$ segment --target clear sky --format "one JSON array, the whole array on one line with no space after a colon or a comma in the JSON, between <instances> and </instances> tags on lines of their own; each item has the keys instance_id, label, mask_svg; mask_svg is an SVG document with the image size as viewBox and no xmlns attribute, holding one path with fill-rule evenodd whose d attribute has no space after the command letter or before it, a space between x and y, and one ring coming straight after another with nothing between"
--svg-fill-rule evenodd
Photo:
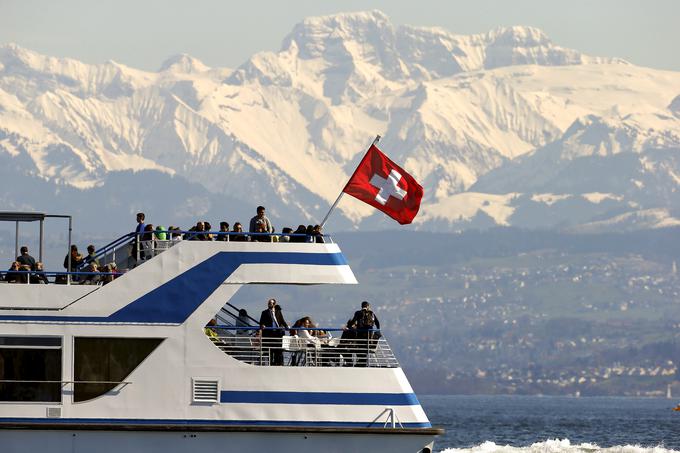
<instances>
[{"instance_id":1,"label":"clear sky","mask_svg":"<svg viewBox=\"0 0 680 453\"><path fill-rule=\"evenodd\" d=\"M0 0L0 43L12 42L47 55L72 57L90 63L99 63L112 60L142 69L157 70L166 58L177 53L188 53L210 66L236 67L258 50L278 50L283 37L305 17L351 11L378 9L389 15L393 23L423 26L439 26L460 34L484 32L501 25L531 25L541 28L559 45L576 49L592 55L621 57L639 65L680 71L680 0L468 0L464 1L448 0L239 0Z\"/></svg>"}]
</instances>

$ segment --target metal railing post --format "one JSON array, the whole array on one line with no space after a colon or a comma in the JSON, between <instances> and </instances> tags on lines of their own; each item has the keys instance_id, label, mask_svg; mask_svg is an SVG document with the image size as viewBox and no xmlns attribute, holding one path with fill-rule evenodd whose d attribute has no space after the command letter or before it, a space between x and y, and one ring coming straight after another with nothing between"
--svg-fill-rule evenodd
<instances>
[{"instance_id":1,"label":"metal railing post","mask_svg":"<svg viewBox=\"0 0 680 453\"><path fill-rule=\"evenodd\" d=\"M72 218L73 217L69 216L68 237L68 245L67 272L68 270L67 279L67 285L71 285L71 267L72 263L71 261L72 231Z\"/></svg>"}]
</instances>

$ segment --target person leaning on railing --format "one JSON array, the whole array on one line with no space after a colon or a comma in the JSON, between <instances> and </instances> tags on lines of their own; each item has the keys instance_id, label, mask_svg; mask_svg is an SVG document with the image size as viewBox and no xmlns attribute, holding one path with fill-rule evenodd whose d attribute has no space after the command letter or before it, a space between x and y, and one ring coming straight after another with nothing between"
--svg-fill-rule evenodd
<instances>
[{"instance_id":1,"label":"person leaning on railing","mask_svg":"<svg viewBox=\"0 0 680 453\"><path fill-rule=\"evenodd\" d=\"M5 281L9 283L25 283L25 275L21 272L21 264L17 261L13 261L10 266L5 276Z\"/></svg>"},{"instance_id":2,"label":"person leaning on railing","mask_svg":"<svg viewBox=\"0 0 680 453\"><path fill-rule=\"evenodd\" d=\"M231 239L232 241L241 242L246 242L250 240L250 239L249 235L243 234L243 230L242 225L240 222L235 222L233 226L233 228L232 232L237 234L233 234Z\"/></svg>"},{"instance_id":3,"label":"person leaning on railing","mask_svg":"<svg viewBox=\"0 0 680 453\"><path fill-rule=\"evenodd\" d=\"M48 284L50 283L44 271L43 264L42 262L36 262L35 272L31 274L30 278L30 282L34 284Z\"/></svg>"}]
</instances>

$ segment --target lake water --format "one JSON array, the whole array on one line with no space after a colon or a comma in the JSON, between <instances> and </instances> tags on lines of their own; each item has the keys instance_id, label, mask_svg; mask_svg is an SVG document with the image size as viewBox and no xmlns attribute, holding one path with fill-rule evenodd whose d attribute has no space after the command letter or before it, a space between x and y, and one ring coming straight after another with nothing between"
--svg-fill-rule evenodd
<instances>
[{"instance_id":1,"label":"lake water","mask_svg":"<svg viewBox=\"0 0 680 453\"><path fill-rule=\"evenodd\" d=\"M436 452L505 453L529 453L592 452L601 451L630 453L680 451L680 413L670 410L680 402L674 399L595 397L584 398L517 396L456 396L420 395L419 399L433 425L446 429L446 434L438 439L435 445Z\"/></svg>"}]
</instances>

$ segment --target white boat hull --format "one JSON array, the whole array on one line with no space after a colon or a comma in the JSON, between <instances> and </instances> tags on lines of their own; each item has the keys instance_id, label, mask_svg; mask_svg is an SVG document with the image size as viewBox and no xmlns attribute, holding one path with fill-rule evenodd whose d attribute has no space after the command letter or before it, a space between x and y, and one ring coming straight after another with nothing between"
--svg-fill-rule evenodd
<instances>
[{"instance_id":1,"label":"white boat hull","mask_svg":"<svg viewBox=\"0 0 680 453\"><path fill-rule=\"evenodd\" d=\"M138 431L128 430L110 431L106 430L32 429L0 429L0 443L3 453L23 453L27 452L54 453L182 453L202 451L237 452L265 452L274 450L278 453L319 453L375 452L408 453L431 452L436 430L407 430L391 429L343 430L334 429L324 430L282 429L261 429L230 427L229 431Z\"/></svg>"}]
</instances>

